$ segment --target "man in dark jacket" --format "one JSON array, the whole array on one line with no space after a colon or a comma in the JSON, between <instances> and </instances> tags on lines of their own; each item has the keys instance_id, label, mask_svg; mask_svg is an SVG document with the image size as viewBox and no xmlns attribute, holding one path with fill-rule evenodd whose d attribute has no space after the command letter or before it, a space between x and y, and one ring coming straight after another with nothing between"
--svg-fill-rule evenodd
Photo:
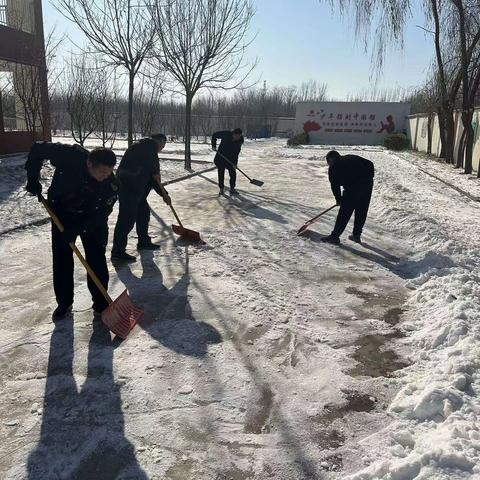
<instances>
[{"instance_id":1,"label":"man in dark jacket","mask_svg":"<svg viewBox=\"0 0 480 480\"><path fill-rule=\"evenodd\" d=\"M362 157L355 155L348 155L342 156L336 151L330 151L327 155L326 159L329 166L329 178L332 191L340 208L334 229L329 236L322 238L322 241L338 245L340 242L340 237L344 231L351 217L354 211L355 215L353 234L348 237L355 242L361 243L361 236L368 212L372 194L374 175L374 166L372 162ZM340 188L343 187L343 195Z\"/></svg>"},{"instance_id":2,"label":"man in dark jacket","mask_svg":"<svg viewBox=\"0 0 480 480\"><path fill-rule=\"evenodd\" d=\"M160 247L152 242L148 232L150 216L150 209L147 198L153 188L163 199L168 205L172 202L166 191L161 185L160 167L158 153L162 151L166 143L166 137L162 134L156 134L135 143L128 148L124 155L118 168L117 175L121 182L121 189L119 199L119 212L114 234L112 254L112 261L129 262L136 262L136 257L125 252L128 236L135 224L138 238L137 249L158 250Z\"/></svg>"},{"instance_id":3,"label":"man in dark jacket","mask_svg":"<svg viewBox=\"0 0 480 480\"><path fill-rule=\"evenodd\" d=\"M212 139L212 149L217 152L217 140L221 139L221 143L214 161L218 171L218 182L220 191L218 195L223 195L225 186L224 185L225 169L228 169L230 180L230 194L235 195L239 193L235 190L236 182L236 171L235 167L238 163L238 159L244 139L241 128L238 128L232 131L220 131L213 134ZM225 156L230 162L230 163L224 158Z\"/></svg>"},{"instance_id":4,"label":"man in dark jacket","mask_svg":"<svg viewBox=\"0 0 480 480\"><path fill-rule=\"evenodd\" d=\"M59 143L35 143L31 149L26 164L27 176L28 180L26 190L35 196L42 192L42 186L39 181L40 173L44 160L48 159L56 169L48 193L48 202L66 229L62 234L52 222L53 283L58 306L53 314L54 321L63 318L71 311L74 297L74 282L73 273L74 269L73 252L69 246L69 242L75 242L77 235L81 238L87 261L107 290L109 275L105 255L108 238L108 218L117 199L120 184L113 173L116 160L115 154L110 150L102 148L95 149L91 153L77 145L67 145ZM94 313L97 317L109 304L88 276L88 287L92 296Z\"/></svg>"}]
</instances>

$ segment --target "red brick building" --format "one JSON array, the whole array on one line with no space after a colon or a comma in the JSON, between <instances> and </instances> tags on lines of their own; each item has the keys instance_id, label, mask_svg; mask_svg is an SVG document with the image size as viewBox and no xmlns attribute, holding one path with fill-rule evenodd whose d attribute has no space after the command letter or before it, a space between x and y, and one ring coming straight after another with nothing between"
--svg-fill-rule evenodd
<instances>
[{"instance_id":1,"label":"red brick building","mask_svg":"<svg viewBox=\"0 0 480 480\"><path fill-rule=\"evenodd\" d=\"M27 151L34 140L51 140L50 133L47 76L44 41L42 6L41 0L0 0L0 154L4 154Z\"/></svg>"}]
</instances>

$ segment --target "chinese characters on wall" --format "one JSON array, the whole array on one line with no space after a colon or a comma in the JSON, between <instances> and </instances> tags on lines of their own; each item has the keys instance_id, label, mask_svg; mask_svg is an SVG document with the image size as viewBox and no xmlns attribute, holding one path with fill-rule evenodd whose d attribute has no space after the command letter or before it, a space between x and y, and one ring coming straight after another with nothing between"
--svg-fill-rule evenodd
<instances>
[{"instance_id":1,"label":"chinese characters on wall","mask_svg":"<svg viewBox=\"0 0 480 480\"><path fill-rule=\"evenodd\" d=\"M388 115L385 120L378 118L378 115L374 113L360 113L356 112L346 113L327 112L323 110L318 111L310 110L306 116L316 120L307 120L303 125L304 131L308 133L314 131L323 131L326 133L384 133L390 134L395 131L395 124L392 115Z\"/></svg>"}]
</instances>

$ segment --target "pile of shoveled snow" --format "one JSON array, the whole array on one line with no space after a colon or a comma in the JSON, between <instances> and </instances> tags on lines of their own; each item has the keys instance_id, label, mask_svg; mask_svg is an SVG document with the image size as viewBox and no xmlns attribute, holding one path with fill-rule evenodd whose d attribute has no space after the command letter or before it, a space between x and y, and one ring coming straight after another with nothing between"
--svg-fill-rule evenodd
<instances>
[{"instance_id":1,"label":"pile of shoveled snow","mask_svg":"<svg viewBox=\"0 0 480 480\"><path fill-rule=\"evenodd\" d=\"M429 172L430 175L432 175L445 182L467 192L478 199L480 196L480 180L475 172L469 175L464 173L462 169L456 168L452 165L447 164L441 159L440 159L415 152L405 151L407 152L400 152L396 154L412 163L419 168Z\"/></svg>"},{"instance_id":2,"label":"pile of shoveled snow","mask_svg":"<svg viewBox=\"0 0 480 480\"><path fill-rule=\"evenodd\" d=\"M385 225L414 246L417 255L399 266L399 272L413 290L409 303L411 320L403 327L409 332L409 338L415 352L412 366L404 370L403 387L388 409L395 421L383 430L363 440L363 445L370 454L365 462L370 464L366 469L350 476L350 480L383 480L480 478L480 400L478 395L480 387L480 204L467 199L459 201L458 193L424 174L408 161L392 154L388 162L377 169L379 178L376 189L376 194L380 204L376 209ZM399 170L404 181L403 185L398 184ZM378 156L377 162L385 162Z\"/></svg>"}]
</instances>

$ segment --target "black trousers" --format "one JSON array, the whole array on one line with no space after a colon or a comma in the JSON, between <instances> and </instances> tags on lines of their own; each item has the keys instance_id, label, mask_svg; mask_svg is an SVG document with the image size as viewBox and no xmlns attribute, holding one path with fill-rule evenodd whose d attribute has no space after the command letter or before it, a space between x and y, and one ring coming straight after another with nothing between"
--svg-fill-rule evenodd
<instances>
[{"instance_id":1,"label":"black trousers","mask_svg":"<svg viewBox=\"0 0 480 480\"><path fill-rule=\"evenodd\" d=\"M119 199L119 211L113 239L113 247L112 251L119 253L124 252L126 248L129 234L135 225L139 244L151 242L151 240L148 234L148 230L150 218L150 209L147 198L152 188L148 188L143 194L133 194L130 192L120 192Z\"/></svg>"},{"instance_id":2,"label":"black trousers","mask_svg":"<svg viewBox=\"0 0 480 480\"><path fill-rule=\"evenodd\" d=\"M331 235L339 238L346 228L353 213L355 213L353 233L355 235L361 235L366 221L370 204L373 188L373 181L368 183L361 185L353 189L347 189L343 191L342 201L334 229Z\"/></svg>"},{"instance_id":3,"label":"black trousers","mask_svg":"<svg viewBox=\"0 0 480 480\"><path fill-rule=\"evenodd\" d=\"M54 288L57 304L64 306L68 306L73 304L74 294L74 266L73 251L56 226L52 222L53 278ZM105 289L108 289L109 276L105 253L108 240L108 228L106 225L93 233L80 234L80 237L84 248L86 260L95 273L98 277ZM97 311L102 312L109 304L88 275L87 284L93 300L93 308Z\"/></svg>"},{"instance_id":4,"label":"black trousers","mask_svg":"<svg viewBox=\"0 0 480 480\"><path fill-rule=\"evenodd\" d=\"M224 186L225 170L227 169L229 173L230 181L230 189L234 189L236 185L236 179L237 175L236 170L233 166L218 165L217 167L218 171L218 184L220 189L224 189L225 185Z\"/></svg>"}]
</instances>

